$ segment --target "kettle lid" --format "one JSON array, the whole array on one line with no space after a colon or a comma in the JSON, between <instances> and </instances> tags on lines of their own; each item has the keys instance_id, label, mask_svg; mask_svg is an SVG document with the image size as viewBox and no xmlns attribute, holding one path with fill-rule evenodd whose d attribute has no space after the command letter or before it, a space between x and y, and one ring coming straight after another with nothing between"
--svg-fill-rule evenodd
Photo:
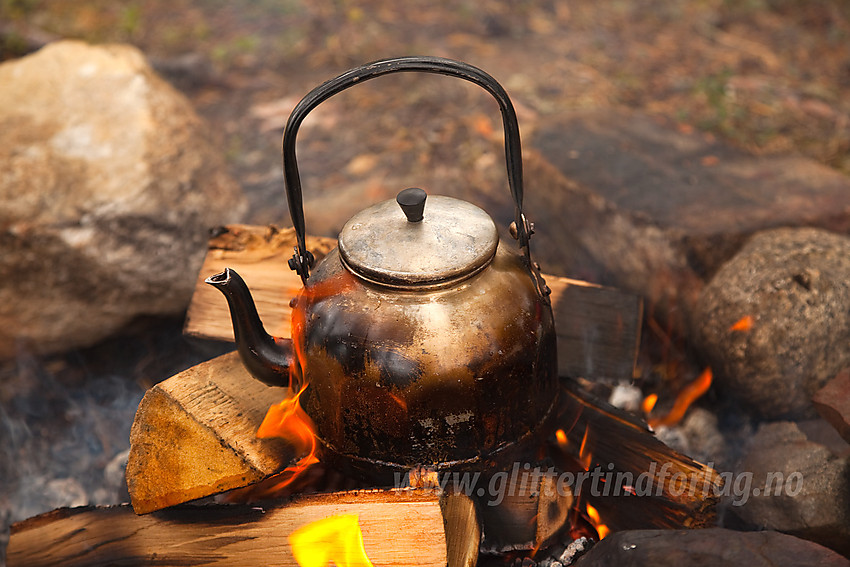
<instances>
[{"instance_id":1,"label":"kettle lid","mask_svg":"<svg viewBox=\"0 0 850 567\"><path fill-rule=\"evenodd\" d=\"M338 238L339 254L347 268L365 280L392 287L405 288L440 287L470 277L487 266L495 255L499 240L496 224L485 211L468 202L444 196L427 196L422 189L410 188L399 193L396 200L387 200L355 214L344 226Z\"/></svg>"}]
</instances>

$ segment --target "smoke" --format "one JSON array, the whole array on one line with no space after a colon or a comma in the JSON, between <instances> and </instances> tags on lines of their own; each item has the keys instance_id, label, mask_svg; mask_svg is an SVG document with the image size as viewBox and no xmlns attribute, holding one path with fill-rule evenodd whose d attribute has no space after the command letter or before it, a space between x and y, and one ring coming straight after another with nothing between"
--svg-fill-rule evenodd
<instances>
[{"instance_id":1,"label":"smoke","mask_svg":"<svg viewBox=\"0 0 850 567\"><path fill-rule=\"evenodd\" d=\"M113 339L90 349L44 359L22 351L14 361L0 364L0 521L0 567L4 564L8 527L13 523L61 507L116 504L129 501L124 475L129 445L129 433L136 410L147 388L179 371L231 349L230 345L193 343L181 336L181 321L157 320L147 322L131 334Z\"/></svg>"}]
</instances>

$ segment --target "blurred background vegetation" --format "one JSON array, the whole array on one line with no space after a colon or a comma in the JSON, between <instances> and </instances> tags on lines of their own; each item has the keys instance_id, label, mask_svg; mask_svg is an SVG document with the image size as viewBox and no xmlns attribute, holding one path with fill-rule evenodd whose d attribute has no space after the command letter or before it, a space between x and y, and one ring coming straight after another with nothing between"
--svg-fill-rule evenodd
<instances>
[{"instance_id":1,"label":"blurred background vegetation","mask_svg":"<svg viewBox=\"0 0 850 567\"><path fill-rule=\"evenodd\" d=\"M623 105L670 116L686 127L701 129L755 153L797 152L850 174L850 4L844 0L634 0L558 2L554 0L397 2L388 0L61 0L0 0L0 58L15 58L54 38L77 38L92 42L126 42L138 46L214 121L222 116L216 103L238 91L248 94L251 103L300 92L350 66L390 55L425 53L454 57L482 66L505 83L518 103L534 113L526 122L550 114L589 107ZM226 145L234 155L249 149L234 135Z\"/></svg>"},{"instance_id":2,"label":"blurred background vegetation","mask_svg":"<svg viewBox=\"0 0 850 567\"><path fill-rule=\"evenodd\" d=\"M275 223L283 212L267 213L272 198L280 199L279 135L289 110L308 89L346 69L371 60L405 54L432 54L464 60L488 71L505 85L517 105L524 133L556 114L610 107L625 107L673 119L683 131L700 131L755 154L798 153L850 174L850 2L843 0L577 0L561 2L555 0L398 2L394 0L0 0L0 59L19 57L54 39L76 38L95 43L124 42L138 46L166 78L184 92L210 124L237 178L255 202L249 221ZM497 118L479 95L447 83L413 83L398 79L346 97L326 115L318 131L301 135L320 153L304 152L303 175L321 177L319 188L358 181L367 188L401 168L445 184L439 173L448 163L471 174L473 183L489 184L489 174L479 173L494 162L492 133L499 133ZM404 151L421 156L411 161L386 156Z\"/></svg>"}]
</instances>

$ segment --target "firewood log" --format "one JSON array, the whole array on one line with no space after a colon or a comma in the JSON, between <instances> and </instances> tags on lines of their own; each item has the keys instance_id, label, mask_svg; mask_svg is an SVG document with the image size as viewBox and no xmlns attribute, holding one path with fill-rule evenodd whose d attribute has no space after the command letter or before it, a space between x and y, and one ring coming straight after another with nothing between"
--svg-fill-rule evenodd
<instances>
[{"instance_id":1,"label":"firewood log","mask_svg":"<svg viewBox=\"0 0 850 567\"><path fill-rule=\"evenodd\" d=\"M256 439L256 431L268 407L284 398L288 390L266 386L248 376L234 352L182 372L152 388L141 402L131 433L131 446L127 474L132 504L138 513L145 513L230 489L247 486L282 470L294 460L289 448L281 441ZM566 443L555 445L549 453L563 459L557 463L559 471L577 471L577 465L587 470L600 465L604 474L608 463L614 464L614 472L629 472L636 478L651 471L653 493L646 497L604 497L592 500L612 529L708 525L713 521L717 472L674 451L656 439L642 422L585 394L573 386L562 391L558 425L565 431ZM499 506L487 506L488 494L478 499L489 547L496 549L537 547L563 526L573 497L559 486L554 493L541 484L536 497L533 491L505 495ZM693 484L680 488L675 485L675 473L682 472ZM586 485L578 498L587 499L590 490Z\"/></svg>"},{"instance_id":2,"label":"firewood log","mask_svg":"<svg viewBox=\"0 0 850 567\"><path fill-rule=\"evenodd\" d=\"M556 476L540 476L536 486L519 486L516 491L503 493L496 498L491 495L477 498L484 535L483 547L489 551L502 552L516 550L542 549L554 539L568 524L570 510L574 502L572 492L568 489L558 490ZM510 472L503 470L504 478L509 479Z\"/></svg>"},{"instance_id":3,"label":"firewood log","mask_svg":"<svg viewBox=\"0 0 850 567\"><path fill-rule=\"evenodd\" d=\"M230 315L226 302L219 292L203 282L208 277L222 271L227 267L235 269L249 285L260 315L268 332L275 337L290 338L290 300L302 286L299 276L288 267L287 260L292 256L295 243L295 233L293 229L245 225L230 225L221 229L209 242L209 249L197 278L195 289L187 314L184 330L186 334L203 338L230 341L234 341ZM307 246L319 262L336 244L335 239L307 236Z\"/></svg>"},{"instance_id":4,"label":"firewood log","mask_svg":"<svg viewBox=\"0 0 850 567\"><path fill-rule=\"evenodd\" d=\"M642 420L591 396L574 381L565 380L558 420L562 430L553 437L552 455L561 470L576 472L573 491L577 500L592 503L610 530L661 528L696 528L713 526L716 520L716 507L723 485L723 479L714 469L673 450L655 437ZM579 473L585 476L578 487Z\"/></svg>"},{"instance_id":5,"label":"firewood log","mask_svg":"<svg viewBox=\"0 0 850 567\"><path fill-rule=\"evenodd\" d=\"M136 516L128 506L60 509L14 525L7 550L8 567L139 565L209 565L242 567L276 565L298 567L295 554L311 552L313 561L322 556L340 566L339 558L349 549L361 549L374 565L391 566L473 567L477 561L480 532L473 502L462 494L441 495L434 491L408 490L373 490L308 496L286 504L268 507L233 505L183 506L144 516ZM331 517L340 523L336 527L314 523ZM347 544L340 537L344 532L354 536L353 544ZM320 535L316 530L323 525L326 529ZM362 544L357 543L358 531L362 536Z\"/></svg>"},{"instance_id":6,"label":"firewood log","mask_svg":"<svg viewBox=\"0 0 850 567\"><path fill-rule=\"evenodd\" d=\"M491 471L486 474L449 472L439 474L426 468L417 468L409 471L406 486L417 488L427 488L442 487L448 490L455 490L474 478L473 483L467 483L464 492L472 497L479 515L483 532L482 548L487 553L496 553L519 550L541 549L554 540L568 525L569 514L574 502L571 490L567 487L557 487L557 473L553 467L521 465L517 461L511 471Z\"/></svg>"},{"instance_id":7,"label":"firewood log","mask_svg":"<svg viewBox=\"0 0 850 567\"><path fill-rule=\"evenodd\" d=\"M288 396L288 389L269 387L252 378L243 367L237 353L233 352L193 367L156 385L146 393L137 411L130 435L131 448L126 473L129 492L134 509L141 514L254 483L285 468L293 456L286 443L278 439L257 439L256 431L269 407Z\"/></svg>"},{"instance_id":8,"label":"firewood log","mask_svg":"<svg viewBox=\"0 0 850 567\"><path fill-rule=\"evenodd\" d=\"M295 244L294 230L231 224L209 242L209 250L199 274L184 329L186 334L203 338L232 341L233 334L230 316L226 302L219 292L204 283L204 279L229 267L235 269L249 286L266 329L272 336L290 338L290 301L301 287L301 279L286 265ZM586 282L552 275L544 275L550 289L558 342L559 374L566 376L579 376L587 378L632 379L638 349L642 314L642 301L636 295ZM319 260L337 243L334 239L308 237L307 246Z\"/></svg>"}]
</instances>

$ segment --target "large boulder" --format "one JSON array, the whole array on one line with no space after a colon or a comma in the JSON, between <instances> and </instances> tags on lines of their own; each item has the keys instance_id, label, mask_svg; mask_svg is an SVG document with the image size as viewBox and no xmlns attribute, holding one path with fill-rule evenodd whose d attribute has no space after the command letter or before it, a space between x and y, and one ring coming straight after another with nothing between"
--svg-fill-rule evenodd
<instances>
[{"instance_id":1,"label":"large boulder","mask_svg":"<svg viewBox=\"0 0 850 567\"><path fill-rule=\"evenodd\" d=\"M812 228L767 230L754 236L737 255L723 266L700 294L692 319L692 334L695 344L713 368L720 387L747 405L752 413L769 419L813 417L812 396L850 362L850 237Z\"/></svg>"},{"instance_id":2,"label":"large boulder","mask_svg":"<svg viewBox=\"0 0 850 567\"><path fill-rule=\"evenodd\" d=\"M643 296L655 319L683 325L703 284L757 232L779 226L814 226L834 231L846 231L850 221L850 177L805 157L789 155L755 156L721 142L702 132L685 130L664 117L629 110L608 108L593 112L583 111L550 118L530 136L528 146L538 151L561 176L562 180L536 167L527 168L526 215L538 224L535 247L540 264L565 266L593 281L627 289Z\"/></svg>"},{"instance_id":3,"label":"large boulder","mask_svg":"<svg viewBox=\"0 0 850 567\"><path fill-rule=\"evenodd\" d=\"M239 220L246 207L240 188L226 173L224 161L188 100L154 73L139 50L125 45L93 46L72 40L51 44L31 56L0 64L0 201L0 358L12 357L21 348L47 353L92 344L109 335L140 314L161 315L180 313L188 303L211 226Z\"/></svg>"}]
</instances>

